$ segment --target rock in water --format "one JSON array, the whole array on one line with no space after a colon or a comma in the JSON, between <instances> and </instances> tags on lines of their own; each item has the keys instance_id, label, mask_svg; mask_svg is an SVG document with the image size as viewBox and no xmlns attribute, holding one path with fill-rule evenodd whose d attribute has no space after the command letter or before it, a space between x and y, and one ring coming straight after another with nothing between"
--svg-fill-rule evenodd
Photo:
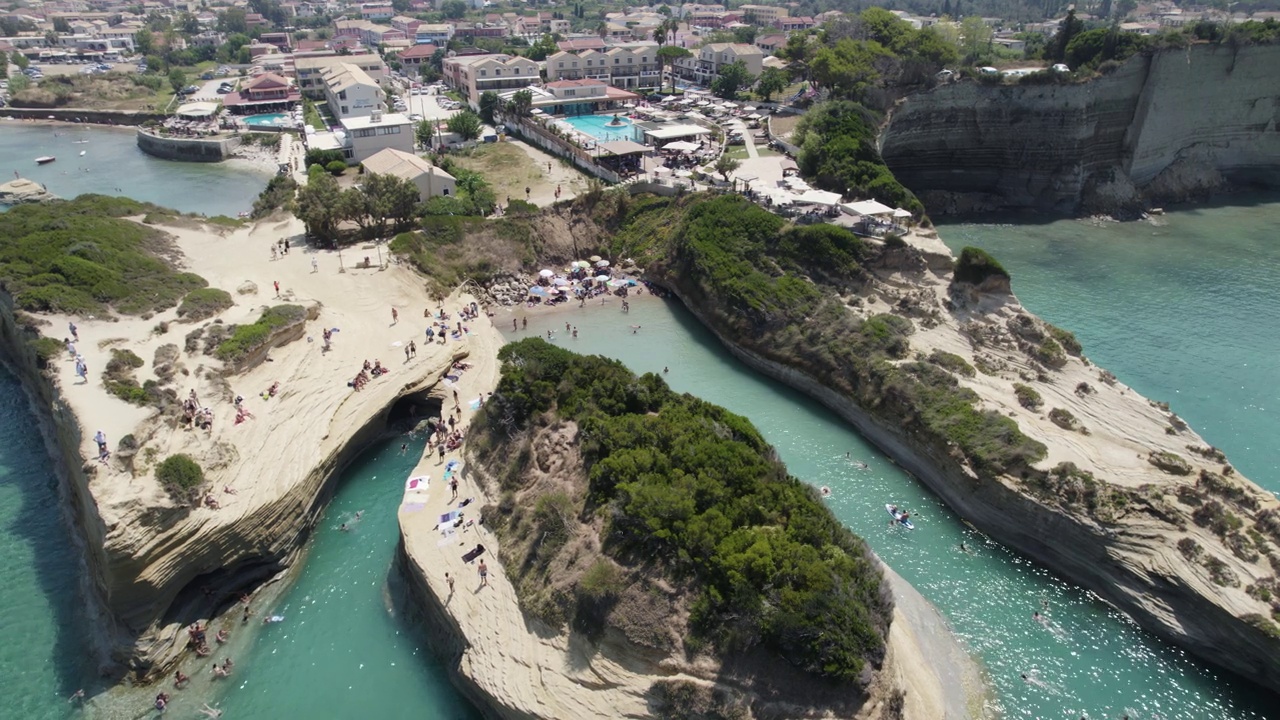
<instances>
[{"instance_id":1,"label":"rock in water","mask_svg":"<svg viewBox=\"0 0 1280 720\"><path fill-rule=\"evenodd\" d=\"M45 202L58 199L55 195L49 192L45 186L37 182L23 178L19 178L0 185L0 204L16 205L20 204Z\"/></svg>"}]
</instances>

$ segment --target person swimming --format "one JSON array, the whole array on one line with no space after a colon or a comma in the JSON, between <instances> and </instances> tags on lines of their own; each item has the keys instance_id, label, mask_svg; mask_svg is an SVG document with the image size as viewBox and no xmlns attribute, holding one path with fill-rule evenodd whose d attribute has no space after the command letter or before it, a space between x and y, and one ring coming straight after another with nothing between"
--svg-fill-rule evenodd
<instances>
[{"instance_id":1,"label":"person swimming","mask_svg":"<svg viewBox=\"0 0 1280 720\"><path fill-rule=\"evenodd\" d=\"M345 523L344 523L340 525L340 531L345 532L349 531L349 526Z\"/></svg>"},{"instance_id":2,"label":"person swimming","mask_svg":"<svg viewBox=\"0 0 1280 720\"><path fill-rule=\"evenodd\" d=\"M830 497L831 493L831 489L825 485L820 488L820 494L825 498Z\"/></svg>"},{"instance_id":3,"label":"person swimming","mask_svg":"<svg viewBox=\"0 0 1280 720\"><path fill-rule=\"evenodd\" d=\"M210 718L220 718L224 712L220 709L212 708L206 702L198 712Z\"/></svg>"}]
</instances>

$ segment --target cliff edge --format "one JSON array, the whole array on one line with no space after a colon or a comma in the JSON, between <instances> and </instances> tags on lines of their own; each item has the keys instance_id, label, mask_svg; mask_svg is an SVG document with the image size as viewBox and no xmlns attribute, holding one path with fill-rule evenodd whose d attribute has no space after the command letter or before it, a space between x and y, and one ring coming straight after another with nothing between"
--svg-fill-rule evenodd
<instances>
[{"instance_id":1,"label":"cliff edge","mask_svg":"<svg viewBox=\"0 0 1280 720\"><path fill-rule=\"evenodd\" d=\"M1146 628L1204 659L1273 690L1280 690L1280 501L1239 474L1166 406L1147 400L1087 360L1075 338L1027 313L1010 292L1008 275L990 257L967 250L957 262L936 238L865 242L834 226L789 226L740 198L720 198L690 204L672 234L669 255L646 270L671 290L746 364L806 393L838 413L980 529L1111 602Z\"/></svg>"},{"instance_id":2,"label":"cliff edge","mask_svg":"<svg viewBox=\"0 0 1280 720\"><path fill-rule=\"evenodd\" d=\"M996 85L960 81L907 97L891 114L880 137L882 157L898 179L918 195L933 214L954 214L1023 208L1064 213L1134 213L1156 204L1192 200L1230 187L1280 187L1280 99L1273 70L1280 65L1280 45L1242 46L1195 44L1187 48L1137 54L1111 73L1081 83Z\"/></svg>"},{"instance_id":3,"label":"cliff edge","mask_svg":"<svg viewBox=\"0 0 1280 720\"><path fill-rule=\"evenodd\" d=\"M731 662L704 648L696 651L688 630L693 594L687 582L638 571L636 561L611 561L596 533L603 510L582 514L572 508L587 500L583 445L592 442L575 421L544 418L528 431L502 432L511 402L500 388L467 430L465 465L424 460L406 492L400 513L402 537L400 565L432 637L432 647L449 666L456 684L491 718L741 717L965 718L979 711L982 683L976 669L935 610L898 576L883 568L896 603L878 668L860 673L858 684L822 681L787 663L771 663L757 647L743 646L744 657ZM464 396L483 395L497 384L498 364L478 354L459 382ZM442 513L462 512L457 521L440 522ZM456 498L449 488L450 479L460 483ZM476 574L483 561L486 575Z\"/></svg>"}]
</instances>

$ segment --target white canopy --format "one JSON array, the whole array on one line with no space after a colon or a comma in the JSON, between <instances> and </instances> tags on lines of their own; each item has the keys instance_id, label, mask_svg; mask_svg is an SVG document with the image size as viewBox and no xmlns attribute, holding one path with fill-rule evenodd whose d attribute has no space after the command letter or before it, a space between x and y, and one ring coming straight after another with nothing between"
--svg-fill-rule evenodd
<instances>
[{"instance_id":1,"label":"white canopy","mask_svg":"<svg viewBox=\"0 0 1280 720\"><path fill-rule=\"evenodd\" d=\"M898 218L908 218L913 216L911 212L901 208L895 208L893 212L893 217Z\"/></svg>"},{"instance_id":2,"label":"white canopy","mask_svg":"<svg viewBox=\"0 0 1280 720\"><path fill-rule=\"evenodd\" d=\"M544 269L539 272L541 277L550 278L554 276L554 272L549 269Z\"/></svg>"},{"instance_id":3,"label":"white canopy","mask_svg":"<svg viewBox=\"0 0 1280 720\"><path fill-rule=\"evenodd\" d=\"M816 204L830 207L836 205L840 202L841 197L839 193L819 190L810 189L795 198L798 202L812 204Z\"/></svg>"},{"instance_id":4,"label":"white canopy","mask_svg":"<svg viewBox=\"0 0 1280 720\"><path fill-rule=\"evenodd\" d=\"M600 260L596 262L596 268L604 268L609 266L609 260Z\"/></svg>"},{"instance_id":5,"label":"white canopy","mask_svg":"<svg viewBox=\"0 0 1280 720\"><path fill-rule=\"evenodd\" d=\"M652 130L645 130L645 135L657 140L664 140L705 135L710 134L710 130L701 126L689 124L680 124L678 125L667 125L656 128Z\"/></svg>"},{"instance_id":6,"label":"white canopy","mask_svg":"<svg viewBox=\"0 0 1280 720\"><path fill-rule=\"evenodd\" d=\"M677 141L666 144L662 149L667 150L671 150L683 152L692 152L697 150L701 146L697 143L686 141Z\"/></svg>"},{"instance_id":7,"label":"white canopy","mask_svg":"<svg viewBox=\"0 0 1280 720\"><path fill-rule=\"evenodd\" d=\"M661 175L672 172L671 168L669 168L663 165L659 165L652 170L655 175Z\"/></svg>"},{"instance_id":8,"label":"white canopy","mask_svg":"<svg viewBox=\"0 0 1280 720\"><path fill-rule=\"evenodd\" d=\"M893 214L894 209L888 206L873 200L865 200L846 204L841 206L852 214L861 215L880 215Z\"/></svg>"},{"instance_id":9,"label":"white canopy","mask_svg":"<svg viewBox=\"0 0 1280 720\"><path fill-rule=\"evenodd\" d=\"M218 109L218 104L214 102L193 102L181 105L176 112L177 115L184 117L206 117L215 114Z\"/></svg>"}]
</instances>

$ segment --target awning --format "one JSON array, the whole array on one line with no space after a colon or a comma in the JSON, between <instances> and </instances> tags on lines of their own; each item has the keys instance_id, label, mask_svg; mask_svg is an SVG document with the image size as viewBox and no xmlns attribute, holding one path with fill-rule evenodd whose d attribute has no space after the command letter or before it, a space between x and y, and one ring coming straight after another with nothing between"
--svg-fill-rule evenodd
<instances>
[{"instance_id":1,"label":"awning","mask_svg":"<svg viewBox=\"0 0 1280 720\"><path fill-rule=\"evenodd\" d=\"M663 146L662 150L670 150L684 152L693 152L700 148L700 144L688 141L675 141Z\"/></svg>"},{"instance_id":2,"label":"awning","mask_svg":"<svg viewBox=\"0 0 1280 720\"><path fill-rule=\"evenodd\" d=\"M214 102L193 102L181 105L177 110L175 114L182 117L206 117L217 113L219 105Z\"/></svg>"},{"instance_id":3,"label":"awning","mask_svg":"<svg viewBox=\"0 0 1280 720\"><path fill-rule=\"evenodd\" d=\"M898 218L907 218L912 217L912 213L904 209L899 208L895 208L893 212L893 217Z\"/></svg>"},{"instance_id":4,"label":"awning","mask_svg":"<svg viewBox=\"0 0 1280 720\"><path fill-rule=\"evenodd\" d=\"M892 215L895 209L874 200L867 200L844 204L842 207L853 214L862 215Z\"/></svg>"},{"instance_id":5,"label":"awning","mask_svg":"<svg viewBox=\"0 0 1280 720\"><path fill-rule=\"evenodd\" d=\"M659 140L664 140L705 135L710 134L711 130L697 125L682 124L665 126L645 131L646 136Z\"/></svg>"},{"instance_id":6,"label":"awning","mask_svg":"<svg viewBox=\"0 0 1280 720\"><path fill-rule=\"evenodd\" d=\"M617 156L646 153L650 151L650 147L628 140L618 140L599 144L596 155L613 155Z\"/></svg>"},{"instance_id":7,"label":"awning","mask_svg":"<svg viewBox=\"0 0 1280 720\"><path fill-rule=\"evenodd\" d=\"M816 204L830 207L836 205L840 202L841 198L840 193L810 189L795 198L797 202L811 204Z\"/></svg>"}]
</instances>

